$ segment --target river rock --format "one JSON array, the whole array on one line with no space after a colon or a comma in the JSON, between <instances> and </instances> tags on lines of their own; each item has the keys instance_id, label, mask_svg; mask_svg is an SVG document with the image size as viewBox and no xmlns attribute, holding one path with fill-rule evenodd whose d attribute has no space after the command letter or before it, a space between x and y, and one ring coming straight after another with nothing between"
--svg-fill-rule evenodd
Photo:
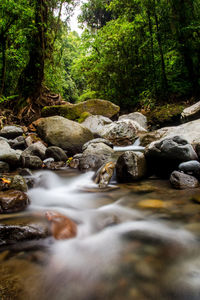
<instances>
[{"instance_id":1,"label":"river rock","mask_svg":"<svg viewBox=\"0 0 200 300\"><path fill-rule=\"evenodd\" d=\"M185 108L182 113L181 116L182 121L186 121L187 122L192 120L199 119L200 117L200 101L198 101L198 102L189 107Z\"/></svg>"},{"instance_id":2,"label":"river rock","mask_svg":"<svg viewBox=\"0 0 200 300\"><path fill-rule=\"evenodd\" d=\"M151 138L154 138L154 141L166 138L170 138L176 136L180 136L184 139L188 141L189 144L195 145L199 143L200 143L200 119L198 119L178 126L170 127L165 127L155 131L151 133ZM145 134L144 133L142 139L147 140L147 138L145 138L149 136L149 133Z\"/></svg>"},{"instance_id":3,"label":"river rock","mask_svg":"<svg viewBox=\"0 0 200 300\"><path fill-rule=\"evenodd\" d=\"M178 167L179 170L189 175L191 175L197 178L198 179L200 179L200 164L199 162L195 160L190 160L192 161L188 161L180 164Z\"/></svg>"},{"instance_id":4,"label":"river rock","mask_svg":"<svg viewBox=\"0 0 200 300\"><path fill-rule=\"evenodd\" d=\"M110 119L100 115L93 115L91 116L90 116L83 122L81 124L90 130L94 135L98 137L101 136L102 131L105 125L113 123L112 122Z\"/></svg>"},{"instance_id":5,"label":"river rock","mask_svg":"<svg viewBox=\"0 0 200 300\"><path fill-rule=\"evenodd\" d=\"M11 147L11 148L16 149L20 149L24 150L26 148L26 144L25 139L23 136L20 136L12 140L8 140L8 142Z\"/></svg>"},{"instance_id":6,"label":"river rock","mask_svg":"<svg viewBox=\"0 0 200 300\"><path fill-rule=\"evenodd\" d=\"M40 169L42 167L43 163L41 159L37 156L21 156L21 161L23 169L24 168L36 169Z\"/></svg>"},{"instance_id":7,"label":"river rock","mask_svg":"<svg viewBox=\"0 0 200 300\"><path fill-rule=\"evenodd\" d=\"M140 133L143 133L147 131L143 128L136 122L129 119L125 119L115 122L114 122L108 125L105 125L103 129L101 134L103 138L107 139L115 145L118 146L124 146L133 144L133 143L136 139Z\"/></svg>"},{"instance_id":8,"label":"river rock","mask_svg":"<svg viewBox=\"0 0 200 300\"><path fill-rule=\"evenodd\" d=\"M94 143L88 144L87 148L84 151L82 156L80 157L78 166L81 171L92 170L97 170L105 163L111 160L112 155L114 154L114 150L112 148L105 144L100 142L101 143Z\"/></svg>"},{"instance_id":9,"label":"river rock","mask_svg":"<svg viewBox=\"0 0 200 300\"><path fill-rule=\"evenodd\" d=\"M13 139L21 135L23 135L23 131L21 127L15 126L7 126L3 127L0 131L0 136L4 137L8 139Z\"/></svg>"},{"instance_id":10,"label":"river rock","mask_svg":"<svg viewBox=\"0 0 200 300\"><path fill-rule=\"evenodd\" d=\"M0 173L5 173L9 172L10 168L9 169L9 164L5 162L1 161L0 162Z\"/></svg>"},{"instance_id":11,"label":"river rock","mask_svg":"<svg viewBox=\"0 0 200 300\"><path fill-rule=\"evenodd\" d=\"M182 189L195 188L199 187L199 183L197 179L194 177L193 176L182 173L182 172L175 171L171 174L170 178L170 182L174 188L178 189Z\"/></svg>"},{"instance_id":12,"label":"river rock","mask_svg":"<svg viewBox=\"0 0 200 300\"><path fill-rule=\"evenodd\" d=\"M116 171L117 181L120 182L133 182L139 180L143 178L147 175L147 171L146 160L143 153L139 152L127 151L121 155L118 159L116 165Z\"/></svg>"},{"instance_id":13,"label":"river rock","mask_svg":"<svg viewBox=\"0 0 200 300\"><path fill-rule=\"evenodd\" d=\"M148 126L147 128L147 120L146 115L145 117L142 113L138 112L134 112L132 113L120 116L118 120L130 119L131 120L135 121L143 128L147 130Z\"/></svg>"},{"instance_id":14,"label":"river rock","mask_svg":"<svg viewBox=\"0 0 200 300\"><path fill-rule=\"evenodd\" d=\"M23 151L22 156L37 156L41 158L43 160L45 158L45 154L47 147L41 142L39 141L33 144L28 147Z\"/></svg>"},{"instance_id":15,"label":"river rock","mask_svg":"<svg viewBox=\"0 0 200 300\"><path fill-rule=\"evenodd\" d=\"M155 142L151 143L150 145L146 147L145 152L145 156L147 160L148 169L151 173L161 177L165 177L166 178L170 175L172 171L177 169L179 164L183 162L197 159L197 155L193 148L191 144L190 144L184 139L178 136L172 138L168 138Z\"/></svg>"},{"instance_id":16,"label":"river rock","mask_svg":"<svg viewBox=\"0 0 200 300\"><path fill-rule=\"evenodd\" d=\"M2 161L8 163L10 166L15 167L19 162L19 160L16 154L15 150L11 149L10 145L5 141L1 140L0 141L0 161Z\"/></svg>"},{"instance_id":17,"label":"river rock","mask_svg":"<svg viewBox=\"0 0 200 300\"><path fill-rule=\"evenodd\" d=\"M58 115L56 116L62 116L70 120L75 120L79 119L82 113L87 112L88 112L93 115L100 115L105 117L110 118L116 115L120 111L120 107L116 105L109 101L100 99L92 99L76 104L67 103L64 105L57 105L44 107L42 110L42 116L46 117Z\"/></svg>"},{"instance_id":18,"label":"river rock","mask_svg":"<svg viewBox=\"0 0 200 300\"><path fill-rule=\"evenodd\" d=\"M11 213L21 211L25 209L29 203L29 201L28 197L24 192L15 190L10 190L8 191L0 192L0 213Z\"/></svg>"},{"instance_id":19,"label":"river rock","mask_svg":"<svg viewBox=\"0 0 200 300\"><path fill-rule=\"evenodd\" d=\"M18 175L15 175L12 179L10 185L10 189L17 190L21 191L26 192L28 188L27 187L26 181L25 180L22 176Z\"/></svg>"},{"instance_id":20,"label":"river rock","mask_svg":"<svg viewBox=\"0 0 200 300\"><path fill-rule=\"evenodd\" d=\"M97 139L93 139L83 145L82 149L83 151L86 150L89 145L94 144L103 143L112 148L113 148L113 144L109 141L105 139L101 138L95 138Z\"/></svg>"},{"instance_id":21,"label":"river rock","mask_svg":"<svg viewBox=\"0 0 200 300\"><path fill-rule=\"evenodd\" d=\"M51 224L51 232L52 234L55 239L60 240L72 238L76 236L77 234L77 225L73 221L66 217L66 216L54 211L47 211L45 215L47 219Z\"/></svg>"},{"instance_id":22,"label":"river rock","mask_svg":"<svg viewBox=\"0 0 200 300\"><path fill-rule=\"evenodd\" d=\"M66 162L68 158L66 154L63 149L60 148L55 146L51 146L46 149L45 156L47 158L52 158L56 161L62 161Z\"/></svg>"},{"instance_id":23,"label":"river rock","mask_svg":"<svg viewBox=\"0 0 200 300\"><path fill-rule=\"evenodd\" d=\"M49 144L53 146L57 146L63 149L63 150L67 150L70 155L71 155L81 152L83 145L89 140L93 139L93 135L88 129L81 125L75 122L69 120L63 117L57 116L52 117L44 118L37 120L37 130L40 136Z\"/></svg>"},{"instance_id":24,"label":"river rock","mask_svg":"<svg viewBox=\"0 0 200 300\"><path fill-rule=\"evenodd\" d=\"M12 245L23 241L37 240L43 238L45 238L50 235L50 231L49 231L48 227L43 224L39 224L15 225L6 225L0 224L0 246Z\"/></svg>"},{"instance_id":25,"label":"river rock","mask_svg":"<svg viewBox=\"0 0 200 300\"><path fill-rule=\"evenodd\" d=\"M109 162L104 165L96 172L94 180L96 184L98 184L100 188L106 188L112 178L113 177L116 163L112 162Z\"/></svg>"}]
</instances>

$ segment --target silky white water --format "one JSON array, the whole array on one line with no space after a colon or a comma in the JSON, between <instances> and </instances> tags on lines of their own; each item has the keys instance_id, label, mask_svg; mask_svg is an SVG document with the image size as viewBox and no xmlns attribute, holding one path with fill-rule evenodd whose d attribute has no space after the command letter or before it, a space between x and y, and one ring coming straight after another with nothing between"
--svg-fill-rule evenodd
<instances>
[{"instance_id":1,"label":"silky white water","mask_svg":"<svg viewBox=\"0 0 200 300\"><path fill-rule=\"evenodd\" d=\"M136 247L138 241L148 249L148 243L152 244L157 249L156 243L160 247L166 249L161 251L174 251L176 259L173 265L166 265L167 270L163 276L161 286L168 291L169 287L166 288L166 281L172 280L170 287L170 293L177 289L178 296L173 299L186 299L182 292L182 285L186 286L184 281L187 281L189 286L186 290L185 295L189 293L192 300L196 298L196 293L200 292L200 288L197 284L200 272L200 263L195 268L196 276L191 280L187 279L186 260L179 260L179 257L188 256L191 252L195 252L198 247L198 242L194 234L184 229L177 222L173 224L166 220L162 220L155 215L127 207L122 205L124 196L110 200L109 203L105 204L103 198L99 197L100 193L91 192L96 186L92 180L93 172L91 172L70 178L61 177L49 171L42 171L35 174L37 181L36 186L28 192L31 202L30 211L40 210L44 211L51 210L57 211L70 218L78 224L78 232L76 237L68 240L60 241L56 241L50 246L49 262L47 268L45 268L44 290L43 299L56 299L60 300L69 299L75 299L79 300L88 299L103 299L107 297L111 299L107 290L101 294L95 295L99 287L99 282L107 275L110 280L116 274L121 274L120 271L121 258L130 246ZM177 287L174 287L174 281L173 276L177 271L177 267L181 273L182 280L176 282ZM190 261L190 269L194 270L194 263ZM133 268L132 273L133 279L136 274ZM138 263L141 263L139 256L138 257ZM155 299L150 296L146 299ZM177 257L177 251L181 254ZM163 293L159 291L159 297ZM136 297L136 300L143 300Z\"/></svg>"}]
</instances>

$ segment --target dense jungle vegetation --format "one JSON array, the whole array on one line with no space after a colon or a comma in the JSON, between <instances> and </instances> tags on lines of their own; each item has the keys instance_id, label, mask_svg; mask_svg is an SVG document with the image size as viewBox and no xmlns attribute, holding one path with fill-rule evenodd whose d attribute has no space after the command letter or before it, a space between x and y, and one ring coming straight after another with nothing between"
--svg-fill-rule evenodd
<instances>
[{"instance_id":1,"label":"dense jungle vegetation","mask_svg":"<svg viewBox=\"0 0 200 300\"><path fill-rule=\"evenodd\" d=\"M27 101L35 102L40 95L42 86L46 86L56 93L60 93L64 100L71 102L82 101L91 98L100 98L109 100L123 107L145 106L152 107L159 103L164 103L192 97L198 97L200 86L200 0L90 0L82 6L82 11L79 17L80 26L85 28L80 38L76 32L70 32L67 22L74 8L78 1L34 0L0 0L0 96L1 102L8 102L17 107L23 107Z\"/></svg>"}]
</instances>

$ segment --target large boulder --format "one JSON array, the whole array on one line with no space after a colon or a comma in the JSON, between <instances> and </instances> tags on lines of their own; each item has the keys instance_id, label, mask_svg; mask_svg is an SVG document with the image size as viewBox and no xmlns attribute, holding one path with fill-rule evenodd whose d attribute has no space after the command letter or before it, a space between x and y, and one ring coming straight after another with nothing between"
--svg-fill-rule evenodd
<instances>
[{"instance_id":1,"label":"large boulder","mask_svg":"<svg viewBox=\"0 0 200 300\"><path fill-rule=\"evenodd\" d=\"M142 127L145 129L147 129L147 120L146 115L145 117L142 113L136 112L134 112L132 113L120 116L119 119L120 120L129 119L135 121Z\"/></svg>"},{"instance_id":2,"label":"large boulder","mask_svg":"<svg viewBox=\"0 0 200 300\"><path fill-rule=\"evenodd\" d=\"M147 158L148 170L153 174L163 177L168 177L172 171L176 170L180 163L192 160L197 160L198 158L196 153L193 148L191 144L190 144L184 139L178 136L172 138L168 138L155 142L151 143L150 145L146 147L145 152L146 160Z\"/></svg>"},{"instance_id":3,"label":"large boulder","mask_svg":"<svg viewBox=\"0 0 200 300\"><path fill-rule=\"evenodd\" d=\"M95 136L101 136L102 131L105 125L113 123L112 122L109 118L99 115L93 115L91 116L90 116L83 122L81 124L90 130L94 135Z\"/></svg>"},{"instance_id":4,"label":"large boulder","mask_svg":"<svg viewBox=\"0 0 200 300\"><path fill-rule=\"evenodd\" d=\"M93 135L88 129L81 125L75 122L69 120L63 117L57 116L52 117L44 118L37 120L37 129L38 133L49 145L56 146L68 151L69 154L72 155L76 153L81 152L83 145L89 140L93 139Z\"/></svg>"},{"instance_id":5,"label":"large boulder","mask_svg":"<svg viewBox=\"0 0 200 300\"><path fill-rule=\"evenodd\" d=\"M151 133L143 134L142 140L146 142L141 144L143 145L147 144L148 137L150 137L150 139L151 143L154 139L154 141L165 138L173 137L178 135L185 139L190 143L193 145L198 144L200 141L200 119L198 119L178 126L170 127L165 127L155 131Z\"/></svg>"},{"instance_id":6,"label":"large boulder","mask_svg":"<svg viewBox=\"0 0 200 300\"><path fill-rule=\"evenodd\" d=\"M23 135L23 131L21 127L15 126L7 126L3 127L0 131L0 136L3 137L4 137L8 139L14 139L19 136L22 135Z\"/></svg>"},{"instance_id":7,"label":"large boulder","mask_svg":"<svg viewBox=\"0 0 200 300\"><path fill-rule=\"evenodd\" d=\"M147 131L136 122L129 119L125 119L123 120L117 121L112 123L108 125L105 125L101 133L101 136L106 139L113 143L113 145L120 146L125 146L133 144L133 143L137 138L140 134L145 132Z\"/></svg>"},{"instance_id":8,"label":"large boulder","mask_svg":"<svg viewBox=\"0 0 200 300\"><path fill-rule=\"evenodd\" d=\"M199 183L197 179L194 177L190 175L182 173L182 172L175 171L171 174L170 178L170 182L174 188L178 189L182 189L195 188L199 187Z\"/></svg>"},{"instance_id":9,"label":"large boulder","mask_svg":"<svg viewBox=\"0 0 200 300\"><path fill-rule=\"evenodd\" d=\"M47 106L42 109L42 116L46 117L50 116L59 115L71 120L75 120L79 119L79 118L83 112L88 112L94 115L101 115L110 118L114 116L119 112L120 108L120 107L110 102L110 101L98 99L92 99L76 104L67 103L64 105Z\"/></svg>"},{"instance_id":10,"label":"large boulder","mask_svg":"<svg viewBox=\"0 0 200 300\"><path fill-rule=\"evenodd\" d=\"M189 121L193 120L198 119L200 118L200 101L198 101L198 102L191 106L184 109L181 115L182 122L183 121Z\"/></svg>"},{"instance_id":11,"label":"large boulder","mask_svg":"<svg viewBox=\"0 0 200 300\"><path fill-rule=\"evenodd\" d=\"M116 165L116 171L117 181L120 182L133 182L139 180L143 178L147 175L147 171L146 160L143 153L140 152L126 151L118 158Z\"/></svg>"},{"instance_id":12,"label":"large boulder","mask_svg":"<svg viewBox=\"0 0 200 300\"><path fill-rule=\"evenodd\" d=\"M15 190L7 190L9 191L0 192L0 213L11 213L21 211L25 209L29 203L29 201L28 197L24 192Z\"/></svg>"},{"instance_id":13,"label":"large boulder","mask_svg":"<svg viewBox=\"0 0 200 300\"><path fill-rule=\"evenodd\" d=\"M19 159L17 155L15 150L11 149L10 145L5 141L4 140L0 140L0 161L6 162L7 163L11 166L14 167L18 165L19 161Z\"/></svg>"}]
</instances>

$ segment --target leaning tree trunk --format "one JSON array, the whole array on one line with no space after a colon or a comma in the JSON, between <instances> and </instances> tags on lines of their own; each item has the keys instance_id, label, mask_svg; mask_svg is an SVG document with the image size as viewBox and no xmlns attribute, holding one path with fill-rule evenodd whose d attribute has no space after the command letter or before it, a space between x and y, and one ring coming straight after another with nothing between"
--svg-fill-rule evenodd
<instances>
[{"instance_id":1,"label":"leaning tree trunk","mask_svg":"<svg viewBox=\"0 0 200 300\"><path fill-rule=\"evenodd\" d=\"M44 71L45 49L46 45L45 36L45 26L47 22L46 6L44 2L46 0L36 0L35 13L35 24L36 28L32 34L30 40L29 61L25 68L21 74L18 83L18 89L20 98L26 101L28 98L33 101L39 97L41 90L42 82L44 78Z\"/></svg>"},{"instance_id":2,"label":"leaning tree trunk","mask_svg":"<svg viewBox=\"0 0 200 300\"><path fill-rule=\"evenodd\" d=\"M1 77L0 92L0 96L3 95L5 86L6 70L6 43L7 39L6 37L2 37L2 43L1 41L2 49L2 62Z\"/></svg>"}]
</instances>

